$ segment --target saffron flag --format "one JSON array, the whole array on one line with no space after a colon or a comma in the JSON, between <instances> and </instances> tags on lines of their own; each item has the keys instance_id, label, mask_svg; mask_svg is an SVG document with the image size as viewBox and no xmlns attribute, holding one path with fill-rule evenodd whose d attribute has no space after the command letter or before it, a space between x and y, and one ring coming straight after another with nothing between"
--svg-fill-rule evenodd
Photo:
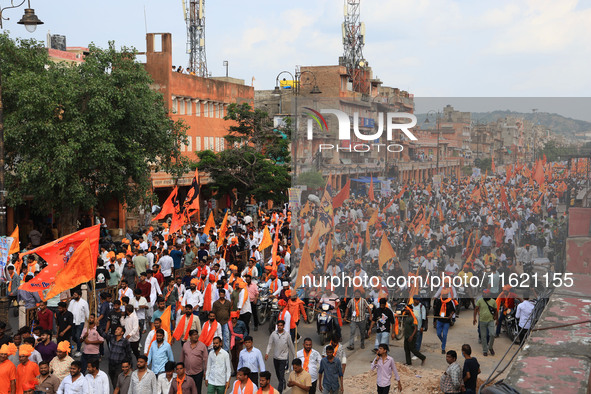
<instances>
[{"instance_id":1,"label":"saffron flag","mask_svg":"<svg viewBox=\"0 0 591 394\"><path fill-rule=\"evenodd\" d=\"M228 229L228 222L227 224L228 219L228 215L229 209L227 209L223 220L218 233L219 237L218 242L218 248L222 246L223 244L224 239L226 238L226 234Z\"/></svg>"},{"instance_id":2,"label":"saffron flag","mask_svg":"<svg viewBox=\"0 0 591 394\"><path fill-rule=\"evenodd\" d=\"M507 184L512 177L512 170L511 172L512 165L511 167L507 165L506 168L506 177L505 184Z\"/></svg>"},{"instance_id":3,"label":"saffron flag","mask_svg":"<svg viewBox=\"0 0 591 394\"><path fill-rule=\"evenodd\" d=\"M22 284L19 288L27 291L40 292L49 288L56 280L57 273L63 268L70 259L75 251L87 238L90 242L93 265L96 266L96 262L99 254L100 225L96 225L81 230L63 237L44 245L18 255L21 260L23 256L34 253L43 258L48 264L41 272L28 282Z\"/></svg>"},{"instance_id":4,"label":"saffron flag","mask_svg":"<svg viewBox=\"0 0 591 394\"><path fill-rule=\"evenodd\" d=\"M372 175L370 182L370 184L368 192L368 197L370 201L375 201L374 190L373 176Z\"/></svg>"},{"instance_id":5,"label":"saffron flag","mask_svg":"<svg viewBox=\"0 0 591 394\"><path fill-rule=\"evenodd\" d=\"M209 231L212 229L215 229L215 222L213 214L213 211L211 211L209 217L204 228L204 234L209 235Z\"/></svg>"},{"instance_id":6,"label":"saffron flag","mask_svg":"<svg viewBox=\"0 0 591 394\"><path fill-rule=\"evenodd\" d=\"M263 233L263 237L260 244L259 245L258 250L261 251L267 248L268 247L273 245L273 243L270 232L269 231L267 226L265 226Z\"/></svg>"},{"instance_id":7,"label":"saffron flag","mask_svg":"<svg viewBox=\"0 0 591 394\"><path fill-rule=\"evenodd\" d=\"M200 188L198 171L196 168L194 176L192 180L192 184L186 196L185 200L183 204L183 211L185 215L185 221L190 223L190 219L194 214L199 213L200 209L200 198L199 200Z\"/></svg>"},{"instance_id":8,"label":"saffron flag","mask_svg":"<svg viewBox=\"0 0 591 394\"><path fill-rule=\"evenodd\" d=\"M381 269L383 265L391 259L396 257L396 254L389 241L387 238L385 231L382 237L381 242L379 253L378 264L379 268Z\"/></svg>"},{"instance_id":9,"label":"saffron flag","mask_svg":"<svg viewBox=\"0 0 591 394\"><path fill-rule=\"evenodd\" d=\"M13 232L10 236L13 240L12 244L8 253L10 255L17 253L20 251L19 233L19 229L18 224Z\"/></svg>"},{"instance_id":10,"label":"saffron flag","mask_svg":"<svg viewBox=\"0 0 591 394\"><path fill-rule=\"evenodd\" d=\"M314 268L314 264L311 258L307 243L304 246L298 272L295 288L299 288L302 284L303 278L313 272Z\"/></svg>"},{"instance_id":11,"label":"saffron flag","mask_svg":"<svg viewBox=\"0 0 591 394\"><path fill-rule=\"evenodd\" d=\"M69 260L62 269L57 272L55 282L49 287L49 291L44 295L44 301L52 298L62 292L75 287L80 284L95 279L96 258L93 262L90 240L87 237L76 249Z\"/></svg>"},{"instance_id":12,"label":"saffron flag","mask_svg":"<svg viewBox=\"0 0 591 394\"><path fill-rule=\"evenodd\" d=\"M311 253L315 253L319 248L320 227L320 221L317 221L313 232L309 241L309 252Z\"/></svg>"},{"instance_id":13,"label":"saffron flag","mask_svg":"<svg viewBox=\"0 0 591 394\"><path fill-rule=\"evenodd\" d=\"M160 317L161 321L161 328L167 332L168 334L167 339L168 337L168 341L170 344L172 339L171 328L171 306L173 305L169 305L165 310Z\"/></svg>"},{"instance_id":14,"label":"saffron flag","mask_svg":"<svg viewBox=\"0 0 591 394\"><path fill-rule=\"evenodd\" d=\"M534 171L532 179L536 181L540 187L543 185L545 180L544 169L542 162L543 161L538 161L536 164L535 171Z\"/></svg>"},{"instance_id":15,"label":"saffron flag","mask_svg":"<svg viewBox=\"0 0 591 394\"><path fill-rule=\"evenodd\" d=\"M324 272L326 272L328 266L333 257L333 250L332 243L332 239L329 239L326 246L325 256L324 267Z\"/></svg>"},{"instance_id":16,"label":"saffron flag","mask_svg":"<svg viewBox=\"0 0 591 394\"><path fill-rule=\"evenodd\" d=\"M344 201L348 199L349 199L350 193L350 179L348 179L345 185L339 192L332 200L332 204L333 210L342 206Z\"/></svg>"},{"instance_id":17,"label":"saffron flag","mask_svg":"<svg viewBox=\"0 0 591 394\"><path fill-rule=\"evenodd\" d=\"M481 201L481 198L480 187L477 188L475 187L471 195L471 199L477 203Z\"/></svg>"},{"instance_id":18,"label":"saffron flag","mask_svg":"<svg viewBox=\"0 0 591 394\"><path fill-rule=\"evenodd\" d=\"M155 221L163 219L169 214L173 214L175 211L175 206L174 201L176 200L178 193L178 187L175 186L175 187L165 202L162 206L160 213L155 217L151 221Z\"/></svg>"}]
</instances>

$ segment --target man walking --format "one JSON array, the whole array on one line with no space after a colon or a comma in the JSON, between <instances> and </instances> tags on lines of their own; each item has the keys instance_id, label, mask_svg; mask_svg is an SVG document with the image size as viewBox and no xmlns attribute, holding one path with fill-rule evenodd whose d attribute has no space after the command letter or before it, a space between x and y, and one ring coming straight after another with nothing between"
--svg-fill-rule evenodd
<instances>
[{"instance_id":1,"label":"man walking","mask_svg":"<svg viewBox=\"0 0 591 394\"><path fill-rule=\"evenodd\" d=\"M72 298L68 307L68 311L72 313L73 317L73 336L77 346L77 351L75 355L76 357L80 357L82 355L81 350L81 346L82 342L81 340L84 324L89 317L89 307L87 301L81 298L80 290L74 290L72 293Z\"/></svg>"},{"instance_id":2,"label":"man walking","mask_svg":"<svg viewBox=\"0 0 591 394\"><path fill-rule=\"evenodd\" d=\"M440 390L447 394L450 393L461 393L462 377L462 370L457 362L457 354L455 350L451 350L446 353L446 362L448 363L448 367L440 379Z\"/></svg>"},{"instance_id":3,"label":"man walking","mask_svg":"<svg viewBox=\"0 0 591 394\"><path fill-rule=\"evenodd\" d=\"M140 335L140 331L138 319L133 306L128 304L125 308L125 312L126 316L121 319L124 329L125 334L125 338L129 341L131 348L136 359L140 356L139 347Z\"/></svg>"},{"instance_id":4,"label":"man walking","mask_svg":"<svg viewBox=\"0 0 591 394\"><path fill-rule=\"evenodd\" d=\"M268 360L269 354L272 348L274 350L273 357L273 363L278 379L278 390L281 394L285 387L285 372L288 367L288 360L289 354L295 355L293 343L289 334L285 329L285 323L282 319L277 322L277 330L272 333L269 339L268 345L266 350L265 361Z\"/></svg>"},{"instance_id":5,"label":"man walking","mask_svg":"<svg viewBox=\"0 0 591 394\"><path fill-rule=\"evenodd\" d=\"M321 360L319 372L318 383L320 390L324 394L335 394L344 392L342 366L340 360L334 357L334 348L331 346L326 346L326 357Z\"/></svg>"},{"instance_id":6,"label":"man walking","mask_svg":"<svg viewBox=\"0 0 591 394\"><path fill-rule=\"evenodd\" d=\"M259 349L255 348L253 345L253 338L250 336L245 336L243 342L245 348L239 353L238 369L245 367L249 368L250 372L249 377L253 382L259 382L259 373L265 371L266 369L262 354Z\"/></svg>"},{"instance_id":7,"label":"man walking","mask_svg":"<svg viewBox=\"0 0 591 394\"><path fill-rule=\"evenodd\" d=\"M36 388L37 391L48 394L55 394L58 390L61 382L59 378L50 373L49 361L42 361L39 365L39 370L40 374L36 377L38 382Z\"/></svg>"},{"instance_id":8,"label":"man walking","mask_svg":"<svg viewBox=\"0 0 591 394\"><path fill-rule=\"evenodd\" d=\"M416 349L416 343L418 328L417 324L417 320L410 307L406 307L403 313L403 325L404 345L404 349L406 360L406 365L412 365L411 353L417 357L421 360L421 365L425 365L424 364L426 357Z\"/></svg>"},{"instance_id":9,"label":"man walking","mask_svg":"<svg viewBox=\"0 0 591 394\"><path fill-rule=\"evenodd\" d=\"M121 371L123 370L122 366L125 361L131 364L131 358L132 350L129 341L124 337L125 329L123 326L119 326L114 329L114 334L104 334L108 342L109 346L108 371L112 384L115 386L120 378Z\"/></svg>"},{"instance_id":10,"label":"man walking","mask_svg":"<svg viewBox=\"0 0 591 394\"><path fill-rule=\"evenodd\" d=\"M495 300L490 298L490 292L487 288L483 293L483 297L477 300L473 315L473 325L477 325L477 314L479 319L479 333L480 331L483 352L483 356L487 357L489 351L494 357L495 353L493 348L495 337L495 322L498 318L497 304L496 304Z\"/></svg>"},{"instance_id":11,"label":"man walking","mask_svg":"<svg viewBox=\"0 0 591 394\"><path fill-rule=\"evenodd\" d=\"M197 330L191 330L189 333L189 341L184 343L181 351L180 362L184 362L186 374L194 380L197 389L197 393L201 394L204 371L206 370L208 359L208 352L207 348L199 339L199 334Z\"/></svg>"},{"instance_id":12,"label":"man walking","mask_svg":"<svg viewBox=\"0 0 591 394\"><path fill-rule=\"evenodd\" d=\"M70 369L70 374L64 378L64 379L61 383L57 392L59 394L89 393L91 392L88 382L82 374L81 371L81 365L79 361L72 361Z\"/></svg>"},{"instance_id":13,"label":"man walking","mask_svg":"<svg viewBox=\"0 0 591 394\"><path fill-rule=\"evenodd\" d=\"M445 349L447 340L447 336L453 314L455 313L455 305L453 299L451 298L449 288L444 290L442 290L441 297L435 299L433 304L434 316L438 316L434 320L434 327L437 331L437 335L441 342L441 350L442 354L445 354Z\"/></svg>"},{"instance_id":14,"label":"man walking","mask_svg":"<svg viewBox=\"0 0 591 394\"><path fill-rule=\"evenodd\" d=\"M185 366L183 362L178 362L175 367L175 370L177 375L175 380L171 384L169 394L197 394L197 388L193 379L188 376L185 371Z\"/></svg>"},{"instance_id":15,"label":"man walking","mask_svg":"<svg viewBox=\"0 0 591 394\"><path fill-rule=\"evenodd\" d=\"M117 378L113 394L128 394L130 390L131 377L132 371L131 365L131 361L125 360L121 363L120 363L122 371Z\"/></svg>"},{"instance_id":16,"label":"man walking","mask_svg":"<svg viewBox=\"0 0 591 394\"><path fill-rule=\"evenodd\" d=\"M480 372L480 366L476 358L471 357L471 348L469 344L464 344L461 350L463 356L465 360L463 368L463 385L465 389L465 393L470 394L476 394L477 377Z\"/></svg>"},{"instance_id":17,"label":"man walking","mask_svg":"<svg viewBox=\"0 0 591 394\"><path fill-rule=\"evenodd\" d=\"M110 389L109 378L105 372L101 371L99 367L100 363L98 359L94 359L88 362L87 368L88 372L85 377L88 382L90 389L91 394L110 394Z\"/></svg>"},{"instance_id":18,"label":"man walking","mask_svg":"<svg viewBox=\"0 0 591 394\"><path fill-rule=\"evenodd\" d=\"M391 327L394 322L394 316L391 309L387 307L387 302L386 298L381 298L379 301L379 308L376 308L373 314L372 320L369 327L368 332L372 332L373 325L376 324L376 337L373 352L377 353L378 346L383 343L389 344L389 338L391 330Z\"/></svg>"},{"instance_id":19,"label":"man walking","mask_svg":"<svg viewBox=\"0 0 591 394\"><path fill-rule=\"evenodd\" d=\"M292 362L293 371L289 375L287 386L291 388L291 393L296 394L302 394L309 393L312 385L311 381L311 377L309 373L305 371L302 365L302 360L296 357Z\"/></svg>"},{"instance_id":20,"label":"man walking","mask_svg":"<svg viewBox=\"0 0 591 394\"><path fill-rule=\"evenodd\" d=\"M138 394L157 393L158 388L156 375L152 371L147 368L147 357L141 354L137 359L137 369L132 373L130 385L130 390L129 394Z\"/></svg>"},{"instance_id":21,"label":"man walking","mask_svg":"<svg viewBox=\"0 0 591 394\"><path fill-rule=\"evenodd\" d=\"M377 394L388 394L390 389L392 374L396 378L398 391L402 392L402 386L398 372L394 361L392 357L388 355L389 346L383 343L379 345L376 357L372 363L371 368L372 371L377 370ZM406 343L405 345L405 351L406 349Z\"/></svg>"},{"instance_id":22,"label":"man walking","mask_svg":"<svg viewBox=\"0 0 591 394\"><path fill-rule=\"evenodd\" d=\"M148 359L148 365L150 365L153 372L157 375L163 372L167 362L174 362L174 358L170 344L164 340L165 336L165 333L163 329L158 329L156 332L156 342L150 348Z\"/></svg>"},{"instance_id":23,"label":"man walking","mask_svg":"<svg viewBox=\"0 0 591 394\"><path fill-rule=\"evenodd\" d=\"M349 301L345 312L345 316L348 316L349 311L351 311L351 328L349 345L346 349L354 350L355 333L358 331L360 336L360 345L361 349L365 348L364 342L366 338L367 331L366 330L366 317L369 312L369 306L367 302L364 298L361 298L361 290L355 290L354 294L354 298Z\"/></svg>"},{"instance_id":24,"label":"man walking","mask_svg":"<svg viewBox=\"0 0 591 394\"><path fill-rule=\"evenodd\" d=\"M309 373L311 378L311 385L308 394L315 394L317 386L318 372L322 358L319 352L312 348L312 338L304 338L303 349L299 350L296 355L301 361L303 370Z\"/></svg>"},{"instance_id":25,"label":"man walking","mask_svg":"<svg viewBox=\"0 0 591 394\"><path fill-rule=\"evenodd\" d=\"M102 345L104 341L103 337L99 333L96 326L96 319L95 314L90 314L88 322L88 326L83 329L81 341L84 343L83 353L81 359L82 368L81 373L86 373L87 364L94 360L98 360L100 356L100 345Z\"/></svg>"},{"instance_id":26,"label":"man walking","mask_svg":"<svg viewBox=\"0 0 591 394\"><path fill-rule=\"evenodd\" d=\"M222 339L217 335L213 340L213 350L209 353L208 357L205 382L208 394L224 394L229 387L232 369L228 352L222 349Z\"/></svg>"}]
</instances>

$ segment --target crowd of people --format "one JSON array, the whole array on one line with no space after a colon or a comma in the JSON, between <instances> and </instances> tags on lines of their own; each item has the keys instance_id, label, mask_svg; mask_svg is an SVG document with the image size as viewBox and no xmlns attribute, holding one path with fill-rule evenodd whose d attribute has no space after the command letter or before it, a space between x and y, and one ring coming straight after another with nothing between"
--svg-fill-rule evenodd
<instances>
[{"instance_id":1,"label":"crowd of people","mask_svg":"<svg viewBox=\"0 0 591 394\"><path fill-rule=\"evenodd\" d=\"M170 234L166 221L156 229L152 227L101 247L94 286L99 297L92 311L79 286L42 302L39 294L17 289L21 282L27 282L42 269L43 261L34 254L27 256L18 273L10 264L4 274L10 296L39 311L34 322L9 335L0 321L0 393L46 392L73 393L164 393L281 393L289 386L292 393L342 393L348 351L354 351L357 335L361 350L375 329L373 370L377 370L378 393L388 393L393 376L402 388L394 360L388 355L390 338L403 335L406 364L427 358L420 350L432 308L433 326L449 365L440 383L444 392L473 391L479 369L469 344L460 351L466 360L463 370L457 365L457 352L446 348L448 331L459 314L461 298L470 300L484 356L494 355L494 338L501 334L504 312L517 306L522 339L531 325L530 316L538 290L533 285L518 294L509 285L501 286L501 275L524 271L536 259L554 253L563 234L565 219L557 210L559 201L564 201L567 188L577 191L578 178L547 174L543 186L528 179L528 168L515 166L501 175L444 180L440 184L411 182L375 196L373 190L343 196L327 187L321 199L309 199L296 214L284 208L258 213L255 218L230 210L222 222L212 223L213 217ZM442 274L463 279L463 292L449 280L433 293L419 287L391 288L383 280L375 286L308 288L300 285L305 276L321 274L338 277L342 272L353 277L422 276ZM312 338L303 339L303 348L296 352L294 345L300 341L297 326L308 319L307 300L317 299L319 305L328 304L337 322L322 353L314 349ZM278 299L279 312L265 350L254 346L253 332L260 328L256 304L261 291ZM385 261L379 261L384 237L396 252ZM486 270L488 280L471 289L470 278ZM271 357L278 387L271 388L271 373L264 363ZM350 324L349 343L342 344L342 325ZM175 357L172 346L180 341L180 354ZM301 266L306 259L312 262L313 268ZM101 360L107 360L107 367L101 370Z\"/></svg>"}]
</instances>

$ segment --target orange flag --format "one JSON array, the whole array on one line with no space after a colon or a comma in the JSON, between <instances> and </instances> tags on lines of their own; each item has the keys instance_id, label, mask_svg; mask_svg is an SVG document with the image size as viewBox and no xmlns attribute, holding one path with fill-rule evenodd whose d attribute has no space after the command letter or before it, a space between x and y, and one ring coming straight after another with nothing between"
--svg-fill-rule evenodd
<instances>
[{"instance_id":1,"label":"orange flag","mask_svg":"<svg viewBox=\"0 0 591 394\"><path fill-rule=\"evenodd\" d=\"M370 182L370 184L368 192L368 196L370 201L375 201L374 190L373 176L372 175Z\"/></svg>"},{"instance_id":2,"label":"orange flag","mask_svg":"<svg viewBox=\"0 0 591 394\"><path fill-rule=\"evenodd\" d=\"M479 188L474 188L474 189L471 195L471 199L477 203L481 201L480 188L478 187Z\"/></svg>"},{"instance_id":3,"label":"orange flag","mask_svg":"<svg viewBox=\"0 0 591 394\"><path fill-rule=\"evenodd\" d=\"M310 253L314 253L319 249L319 245L320 231L321 227L320 220L318 220L316 224L313 232L310 239L309 244L309 251Z\"/></svg>"},{"instance_id":4,"label":"orange flag","mask_svg":"<svg viewBox=\"0 0 591 394\"><path fill-rule=\"evenodd\" d=\"M332 199L332 203L333 209L339 208L339 207L343 205L343 202L349 198L350 194L350 179L348 179L345 185L337 195Z\"/></svg>"},{"instance_id":5,"label":"orange flag","mask_svg":"<svg viewBox=\"0 0 591 394\"><path fill-rule=\"evenodd\" d=\"M494 155L492 158L491 168L493 173L496 173L496 165L495 167Z\"/></svg>"},{"instance_id":6,"label":"orange flag","mask_svg":"<svg viewBox=\"0 0 591 394\"><path fill-rule=\"evenodd\" d=\"M172 339L171 328L171 305L169 305L165 310L160 317L161 321L161 328L167 332L168 334L168 341L170 344Z\"/></svg>"},{"instance_id":7,"label":"orange flag","mask_svg":"<svg viewBox=\"0 0 591 394\"><path fill-rule=\"evenodd\" d=\"M273 242L269 231L267 226L265 226L263 233L263 237L260 244L258 248L259 252L267 248L268 247L273 245Z\"/></svg>"},{"instance_id":8,"label":"orange flag","mask_svg":"<svg viewBox=\"0 0 591 394\"><path fill-rule=\"evenodd\" d=\"M10 237L13 238L13 242L9 251L9 255L11 255L20 251L19 233L19 229L18 224Z\"/></svg>"},{"instance_id":9,"label":"orange flag","mask_svg":"<svg viewBox=\"0 0 591 394\"><path fill-rule=\"evenodd\" d=\"M376 209L373 213L367 225L366 231L365 242L366 240L366 245L369 249L370 241L370 226L372 226L376 224L378 219L378 210Z\"/></svg>"},{"instance_id":10,"label":"orange flag","mask_svg":"<svg viewBox=\"0 0 591 394\"><path fill-rule=\"evenodd\" d=\"M544 172L542 161L538 160L536 164L535 171L534 171L532 179L536 181L540 187L544 184L545 177Z\"/></svg>"},{"instance_id":11,"label":"orange flag","mask_svg":"<svg viewBox=\"0 0 591 394\"><path fill-rule=\"evenodd\" d=\"M174 214L175 210L174 204L174 200L176 199L178 192L178 187L175 186L175 187L165 202L162 206L160 213L155 217L151 220L154 221L163 219L169 214Z\"/></svg>"},{"instance_id":12,"label":"orange flag","mask_svg":"<svg viewBox=\"0 0 591 394\"><path fill-rule=\"evenodd\" d=\"M227 224L229 208L227 209L223 220L218 234L219 237L218 242L218 248L222 246L223 244L224 239L226 238L226 234L228 229L228 222Z\"/></svg>"},{"instance_id":13,"label":"orange flag","mask_svg":"<svg viewBox=\"0 0 591 394\"><path fill-rule=\"evenodd\" d=\"M332 239L329 239L329 240L327 243L325 255L324 268L324 272L326 272L328 265L332 259L333 258L333 254Z\"/></svg>"},{"instance_id":14,"label":"orange flag","mask_svg":"<svg viewBox=\"0 0 591 394\"><path fill-rule=\"evenodd\" d=\"M299 249L299 242L298 237L296 232L293 232L293 246L295 249Z\"/></svg>"},{"instance_id":15,"label":"orange flag","mask_svg":"<svg viewBox=\"0 0 591 394\"><path fill-rule=\"evenodd\" d=\"M378 265L380 270L384 264L391 259L396 257L396 254L387 238L385 232L382 237L381 242L379 253Z\"/></svg>"},{"instance_id":16,"label":"orange flag","mask_svg":"<svg viewBox=\"0 0 591 394\"><path fill-rule=\"evenodd\" d=\"M311 258L307 243L304 246L299 267L298 272L295 288L299 288L302 284L303 278L313 272L314 268L314 264Z\"/></svg>"},{"instance_id":17,"label":"orange flag","mask_svg":"<svg viewBox=\"0 0 591 394\"><path fill-rule=\"evenodd\" d=\"M210 229L215 228L215 221L213 216L213 212L210 212L209 218L208 219L205 225L203 233L206 235L210 235L209 234Z\"/></svg>"},{"instance_id":18,"label":"orange flag","mask_svg":"<svg viewBox=\"0 0 591 394\"><path fill-rule=\"evenodd\" d=\"M62 269L57 273L55 281L49 288L49 290L43 300L47 300L62 292L70 289L80 284L95 279L95 266L96 260L93 262L90 244L90 240L87 238L74 252L70 259Z\"/></svg>"}]
</instances>

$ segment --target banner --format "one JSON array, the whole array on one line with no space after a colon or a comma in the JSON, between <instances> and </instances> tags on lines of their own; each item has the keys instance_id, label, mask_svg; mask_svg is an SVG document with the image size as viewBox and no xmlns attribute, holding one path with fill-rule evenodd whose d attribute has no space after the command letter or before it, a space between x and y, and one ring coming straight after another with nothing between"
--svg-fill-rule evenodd
<instances>
[{"instance_id":1,"label":"banner","mask_svg":"<svg viewBox=\"0 0 591 394\"><path fill-rule=\"evenodd\" d=\"M289 195L289 205L291 209L296 209L300 207L300 202L302 190L301 188L290 188L288 189Z\"/></svg>"},{"instance_id":2,"label":"banner","mask_svg":"<svg viewBox=\"0 0 591 394\"><path fill-rule=\"evenodd\" d=\"M0 267L5 267L10 257L9 251L10 251L12 244L14 240L12 237L1 237L0 240Z\"/></svg>"}]
</instances>

